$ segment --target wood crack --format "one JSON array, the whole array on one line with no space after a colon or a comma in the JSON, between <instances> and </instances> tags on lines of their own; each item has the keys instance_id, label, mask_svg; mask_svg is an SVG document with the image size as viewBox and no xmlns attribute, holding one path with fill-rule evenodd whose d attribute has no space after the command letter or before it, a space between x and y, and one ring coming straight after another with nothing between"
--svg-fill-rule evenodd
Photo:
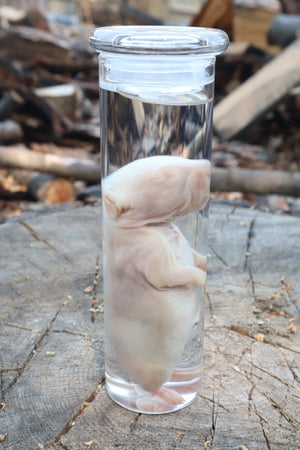
<instances>
[{"instance_id":1,"label":"wood crack","mask_svg":"<svg viewBox=\"0 0 300 450\"><path fill-rule=\"evenodd\" d=\"M265 439L268 450L271 450L271 447L270 442L265 431L264 427L262 422L260 422L260 424L262 428L262 432Z\"/></svg>"},{"instance_id":2,"label":"wood crack","mask_svg":"<svg viewBox=\"0 0 300 450\"><path fill-rule=\"evenodd\" d=\"M253 297L255 302L257 302L257 300L258 300L256 296L255 283L251 267L249 266L248 265L248 270L250 278L249 280L251 284L251 288L252 294Z\"/></svg>"},{"instance_id":3,"label":"wood crack","mask_svg":"<svg viewBox=\"0 0 300 450\"><path fill-rule=\"evenodd\" d=\"M215 393L214 384L213 386L213 398L212 396L213 404L212 415L211 434L211 445L213 445L214 437L215 437L217 420L218 416L218 409L216 408L217 404L215 401Z\"/></svg>"},{"instance_id":4,"label":"wood crack","mask_svg":"<svg viewBox=\"0 0 300 450\"><path fill-rule=\"evenodd\" d=\"M213 314L212 304L209 293L207 292L206 291L206 295L208 302L209 310L211 318L212 318Z\"/></svg>"},{"instance_id":5,"label":"wood crack","mask_svg":"<svg viewBox=\"0 0 300 450\"><path fill-rule=\"evenodd\" d=\"M300 310L298 304L292 298L290 294L289 290L285 289L284 288L288 287L288 285L282 278L281 281L280 281L283 288L283 289L286 300L287 303L291 306L293 310L293 314L295 314L298 318L300 315Z\"/></svg>"},{"instance_id":6,"label":"wood crack","mask_svg":"<svg viewBox=\"0 0 300 450\"><path fill-rule=\"evenodd\" d=\"M256 219L254 218L250 223L247 237L246 248L244 263L244 270L248 270L249 276L249 280L251 284L251 288L252 294L253 297L255 302L257 301L254 278L251 266L249 263L250 249L254 236L254 228Z\"/></svg>"},{"instance_id":7,"label":"wood crack","mask_svg":"<svg viewBox=\"0 0 300 450\"><path fill-rule=\"evenodd\" d=\"M253 239L254 235L254 227L256 219L255 217L253 220L252 218L251 224L250 222L247 238L246 247L244 263L244 269L245 271L248 267L248 259L250 255L250 251L251 243Z\"/></svg>"},{"instance_id":8,"label":"wood crack","mask_svg":"<svg viewBox=\"0 0 300 450\"><path fill-rule=\"evenodd\" d=\"M212 399L208 399L212 404L211 420L210 435L206 436L204 444L204 448L207 449L211 449L213 448L213 444L216 432L216 427L218 415L218 410L219 402L215 400L215 386L213 381L212 390ZM200 396L204 399L205 397ZM223 407L221 404L220 407L221 405L223 409Z\"/></svg>"},{"instance_id":9,"label":"wood crack","mask_svg":"<svg viewBox=\"0 0 300 450\"><path fill-rule=\"evenodd\" d=\"M64 255L61 254L59 250L58 250L50 243L46 240L41 238L35 230L29 225L24 221L22 219L19 223L24 227L31 233L32 237L38 241L43 243L47 246L57 254L66 260L67 262L72 264L72 261Z\"/></svg>"},{"instance_id":10,"label":"wood crack","mask_svg":"<svg viewBox=\"0 0 300 450\"><path fill-rule=\"evenodd\" d=\"M34 329L33 329L22 326L15 324L13 324L5 322L1 322L1 325L6 325L4 326L20 329L26 331L32 332L35 333L40 333L42 332Z\"/></svg>"},{"instance_id":11,"label":"wood crack","mask_svg":"<svg viewBox=\"0 0 300 450\"><path fill-rule=\"evenodd\" d=\"M253 402L252 398L254 389L255 387L253 383L248 394L248 413L250 416L252 407Z\"/></svg>"},{"instance_id":12,"label":"wood crack","mask_svg":"<svg viewBox=\"0 0 300 450\"><path fill-rule=\"evenodd\" d=\"M133 432L135 431L138 421L141 415L141 413L138 413L131 424L130 425L130 431Z\"/></svg>"},{"instance_id":13,"label":"wood crack","mask_svg":"<svg viewBox=\"0 0 300 450\"><path fill-rule=\"evenodd\" d=\"M299 377L294 370L290 364L284 352L282 350L282 354L289 369L295 381L299 384L300 384L300 379Z\"/></svg>"},{"instance_id":14,"label":"wood crack","mask_svg":"<svg viewBox=\"0 0 300 450\"><path fill-rule=\"evenodd\" d=\"M223 257L218 254L214 248L210 245L209 247L212 251L213 253L222 264L227 267L230 267L228 263L225 261Z\"/></svg>"},{"instance_id":15,"label":"wood crack","mask_svg":"<svg viewBox=\"0 0 300 450\"><path fill-rule=\"evenodd\" d=\"M257 391L261 393L269 402L273 408L277 410L280 415L290 424L296 429L298 429L300 424L300 422L297 420L292 418L289 414L285 412L277 402L271 397L263 391L259 389L256 386Z\"/></svg>"},{"instance_id":16,"label":"wood crack","mask_svg":"<svg viewBox=\"0 0 300 450\"><path fill-rule=\"evenodd\" d=\"M100 274L100 265L99 263L100 259L100 255L98 255L96 261L96 265L93 283L93 291L92 304L90 309L91 313L91 321L93 322L95 321L95 317L98 312L103 312L103 309L98 307L97 303L99 299L97 298L98 296L98 286ZM96 307L94 306L97 305Z\"/></svg>"},{"instance_id":17,"label":"wood crack","mask_svg":"<svg viewBox=\"0 0 300 450\"><path fill-rule=\"evenodd\" d=\"M0 402L3 404L5 404L5 398L3 376L3 372L1 369L0 374L0 383L1 389L0 394L1 398L0 396Z\"/></svg>"},{"instance_id":18,"label":"wood crack","mask_svg":"<svg viewBox=\"0 0 300 450\"><path fill-rule=\"evenodd\" d=\"M300 351L291 348L282 344L277 345L281 348L289 351L296 354L300 354Z\"/></svg>"},{"instance_id":19,"label":"wood crack","mask_svg":"<svg viewBox=\"0 0 300 450\"><path fill-rule=\"evenodd\" d=\"M78 336L82 337L87 340L88 338L88 333L84 333L74 332L67 330L61 329L63 330L55 329L51 331L54 333L64 333L69 334L74 336Z\"/></svg>"},{"instance_id":20,"label":"wood crack","mask_svg":"<svg viewBox=\"0 0 300 450\"><path fill-rule=\"evenodd\" d=\"M250 416L252 408L253 402L253 393L255 386L254 382L252 381L253 377L253 363L252 346L251 349L251 355L250 353L251 361L251 366L250 364L251 370L249 374L247 374L247 378L250 383L251 383L251 387L249 392L248 395L248 415ZM245 360L247 361L246 358Z\"/></svg>"},{"instance_id":21,"label":"wood crack","mask_svg":"<svg viewBox=\"0 0 300 450\"><path fill-rule=\"evenodd\" d=\"M59 444L64 448L66 448L63 443L62 445L61 439L64 435L65 436L74 425L76 421L85 411L95 399L97 395L104 386L106 380L102 379L96 390L92 392L89 396L79 407L73 416L69 419L65 425L53 441L48 443L47 446Z\"/></svg>"},{"instance_id":22,"label":"wood crack","mask_svg":"<svg viewBox=\"0 0 300 450\"><path fill-rule=\"evenodd\" d=\"M232 324L229 329L230 330L235 332L241 335L257 341L256 335L250 332L244 328ZM267 344L271 345L275 347L281 347L281 345L277 344L275 344L269 339L265 336L264 335L264 340L259 342L262 342L263 344Z\"/></svg>"},{"instance_id":23,"label":"wood crack","mask_svg":"<svg viewBox=\"0 0 300 450\"><path fill-rule=\"evenodd\" d=\"M247 377L251 382L251 378L254 377L258 378L259 380L263 380L262 379L259 375L254 373L252 369L257 369L257 370L281 383L286 387L290 387L290 383L287 382L283 380L274 374L263 368L254 363L252 357L252 349L251 352L251 359L245 358L243 358L245 362L249 364L251 368L251 371L249 375L247 371L248 377ZM283 351L280 346L271 343L276 349L277 347L279 351L284 355L286 362L288 366L292 371L296 377L296 381L300 381L298 376L297 375L290 366ZM242 353L242 354L237 364L239 364L242 359L242 358L247 351L247 349L245 349ZM235 355L225 354L223 353L224 358L226 358L226 355L232 356L234 356ZM246 334L240 332L240 330L236 332L238 332L243 335L245 335ZM243 370L239 370L240 373L243 373ZM251 337L248 333L246 336Z\"/></svg>"},{"instance_id":24,"label":"wood crack","mask_svg":"<svg viewBox=\"0 0 300 450\"><path fill-rule=\"evenodd\" d=\"M277 381L281 383L287 387L289 387L289 383L288 383L281 379L277 376L258 366L252 362L251 362L246 359L245 361L249 362L253 368L254 368L260 371L269 376ZM259 379L261 378L257 376L259 375L253 374L253 376L255 376L259 378Z\"/></svg>"},{"instance_id":25,"label":"wood crack","mask_svg":"<svg viewBox=\"0 0 300 450\"><path fill-rule=\"evenodd\" d=\"M16 368L9 368L7 369L1 369L0 373L4 374L2 373L16 372L20 369Z\"/></svg>"},{"instance_id":26,"label":"wood crack","mask_svg":"<svg viewBox=\"0 0 300 450\"><path fill-rule=\"evenodd\" d=\"M249 332L249 331L244 328L232 324L228 329L237 333L243 336L247 337L256 341L257 340L254 334ZM260 341L264 344L272 345L273 347L278 348L284 349L296 354L300 354L300 351L291 348L281 343L274 343L269 339L265 336L263 341Z\"/></svg>"},{"instance_id":27,"label":"wood crack","mask_svg":"<svg viewBox=\"0 0 300 450\"><path fill-rule=\"evenodd\" d=\"M22 440L17 441L13 442L9 444L4 448L7 449L12 447L16 448L16 446L20 446L18 445L22 443Z\"/></svg>"},{"instance_id":28,"label":"wood crack","mask_svg":"<svg viewBox=\"0 0 300 450\"><path fill-rule=\"evenodd\" d=\"M268 450L272 450L271 448L270 441L266 433L264 426L264 422L266 422L265 420L258 411L255 403L253 403L253 405L254 411L259 420L259 424L260 424L263 436L265 440L266 444Z\"/></svg>"},{"instance_id":29,"label":"wood crack","mask_svg":"<svg viewBox=\"0 0 300 450\"><path fill-rule=\"evenodd\" d=\"M64 450L69 450L69 448L65 445L60 442L58 442L57 445L58 445ZM46 449L48 446L49 445L46 445Z\"/></svg>"},{"instance_id":30,"label":"wood crack","mask_svg":"<svg viewBox=\"0 0 300 450\"><path fill-rule=\"evenodd\" d=\"M234 215L237 208L237 207L238 206L234 205L229 213L226 214L226 220L229 221L231 215Z\"/></svg>"},{"instance_id":31,"label":"wood crack","mask_svg":"<svg viewBox=\"0 0 300 450\"><path fill-rule=\"evenodd\" d=\"M49 332L59 313L63 305L63 303L48 324L46 328L42 333L39 339L23 364L20 369L17 370L17 372L16 376L8 386L5 390L5 393L9 392L9 391L18 380L28 364L31 360L44 339L49 333Z\"/></svg>"},{"instance_id":32,"label":"wood crack","mask_svg":"<svg viewBox=\"0 0 300 450\"><path fill-rule=\"evenodd\" d=\"M231 411L228 409L220 403L215 401L215 400L208 397L204 396L200 394L198 394L198 396L209 402L217 404L217 406L223 409L224 411L229 412Z\"/></svg>"}]
</instances>

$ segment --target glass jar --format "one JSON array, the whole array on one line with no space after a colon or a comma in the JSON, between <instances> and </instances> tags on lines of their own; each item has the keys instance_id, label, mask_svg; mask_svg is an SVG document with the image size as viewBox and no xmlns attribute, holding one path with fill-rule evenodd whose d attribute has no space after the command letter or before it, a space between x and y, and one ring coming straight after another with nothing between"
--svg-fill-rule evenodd
<instances>
[{"instance_id":1,"label":"glass jar","mask_svg":"<svg viewBox=\"0 0 300 450\"><path fill-rule=\"evenodd\" d=\"M214 86L215 56L228 48L228 37L223 31L203 28L156 26L113 26L96 29L90 40L92 46L99 54L100 111L103 217L103 254L106 388L111 398L121 406L136 412L154 414L176 411L188 405L196 397L201 381L203 346L203 308L206 274L208 205L210 184L210 161Z\"/></svg>"}]
</instances>

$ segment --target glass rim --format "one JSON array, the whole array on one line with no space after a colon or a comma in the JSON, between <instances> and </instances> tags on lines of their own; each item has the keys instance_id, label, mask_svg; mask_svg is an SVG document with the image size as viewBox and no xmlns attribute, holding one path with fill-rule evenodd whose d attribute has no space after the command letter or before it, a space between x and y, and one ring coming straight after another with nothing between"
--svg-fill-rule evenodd
<instances>
[{"instance_id":1,"label":"glass rim","mask_svg":"<svg viewBox=\"0 0 300 450\"><path fill-rule=\"evenodd\" d=\"M214 55L219 54L225 51L229 44L229 39L226 33L222 30L211 28L180 26L153 26L141 25L137 26L133 25L118 25L116 26L108 26L95 29L89 40L92 48L97 52L119 53L132 55L136 54L153 55L169 55L210 54Z\"/></svg>"}]
</instances>

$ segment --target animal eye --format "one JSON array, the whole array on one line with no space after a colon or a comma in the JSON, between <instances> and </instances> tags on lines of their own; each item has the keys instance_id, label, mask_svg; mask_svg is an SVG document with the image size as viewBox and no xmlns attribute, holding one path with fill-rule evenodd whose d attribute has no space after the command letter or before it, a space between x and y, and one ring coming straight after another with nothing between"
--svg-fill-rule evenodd
<instances>
[{"instance_id":1,"label":"animal eye","mask_svg":"<svg viewBox=\"0 0 300 450\"><path fill-rule=\"evenodd\" d=\"M178 169L178 168L171 167L169 166L170 167L165 167L158 169L154 175L153 180L153 182L158 184L160 183L163 185L169 184L173 181L175 183L178 178L179 180L180 175Z\"/></svg>"}]
</instances>

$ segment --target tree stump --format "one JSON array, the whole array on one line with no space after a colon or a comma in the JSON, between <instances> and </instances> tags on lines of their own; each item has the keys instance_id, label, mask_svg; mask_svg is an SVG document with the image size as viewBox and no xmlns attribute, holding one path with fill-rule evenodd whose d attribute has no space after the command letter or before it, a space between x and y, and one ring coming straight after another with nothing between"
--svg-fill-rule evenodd
<instances>
[{"instance_id":1,"label":"tree stump","mask_svg":"<svg viewBox=\"0 0 300 450\"><path fill-rule=\"evenodd\" d=\"M0 321L0 361L1 383L0 430L1 448L28 450L43 448L76 450L89 448L94 449L234 449L300 449L300 354L299 347L300 235L299 218L273 214L241 207L212 203L210 208L209 245L205 343L206 353L213 362L203 370L203 383L197 399L187 408L172 414L157 416L140 415L120 408L109 399L105 391L104 368L101 227L101 207L88 207L64 210L53 208L42 214L23 215L0 226Z\"/></svg>"}]
</instances>

